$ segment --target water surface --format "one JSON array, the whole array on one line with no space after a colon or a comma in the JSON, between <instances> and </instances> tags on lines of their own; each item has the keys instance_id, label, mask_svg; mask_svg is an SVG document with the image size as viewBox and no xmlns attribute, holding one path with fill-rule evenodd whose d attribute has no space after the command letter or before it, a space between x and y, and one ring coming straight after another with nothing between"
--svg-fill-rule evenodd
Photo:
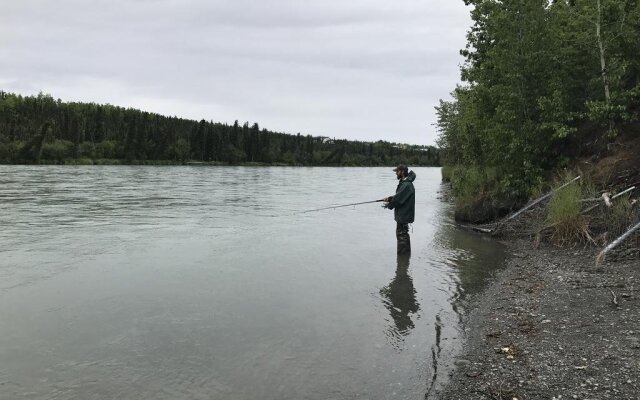
<instances>
[{"instance_id":1,"label":"water surface","mask_svg":"<svg viewBox=\"0 0 640 400\"><path fill-rule=\"evenodd\" d=\"M396 179L390 168L312 168L68 166L0 166L0 399L423 399L444 383L460 345L465 294L477 290L504 258L500 245L453 227L450 206L438 200L440 174L437 168L416 168L416 221L411 230L412 257L397 259L393 213L374 204L308 213L300 211L382 198L395 192Z\"/></svg>"}]
</instances>

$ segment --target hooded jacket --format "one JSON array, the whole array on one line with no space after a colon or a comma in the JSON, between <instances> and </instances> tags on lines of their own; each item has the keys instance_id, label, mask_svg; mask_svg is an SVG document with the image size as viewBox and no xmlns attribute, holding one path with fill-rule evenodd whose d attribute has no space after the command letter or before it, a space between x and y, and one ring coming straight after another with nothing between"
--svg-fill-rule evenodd
<instances>
[{"instance_id":1,"label":"hooded jacket","mask_svg":"<svg viewBox=\"0 0 640 400\"><path fill-rule=\"evenodd\" d=\"M416 175L413 171L410 171L407 177L400 181L396 189L396 194L392 196L387 206L387 208L394 210L394 218L397 223L413 223L415 215L415 190L413 185Z\"/></svg>"}]
</instances>

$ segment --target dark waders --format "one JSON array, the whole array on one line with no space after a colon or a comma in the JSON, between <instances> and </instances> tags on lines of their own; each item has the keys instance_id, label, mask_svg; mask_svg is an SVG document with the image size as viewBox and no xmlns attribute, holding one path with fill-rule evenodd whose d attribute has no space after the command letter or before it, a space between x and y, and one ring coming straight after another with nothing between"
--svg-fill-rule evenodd
<instances>
[{"instance_id":1,"label":"dark waders","mask_svg":"<svg viewBox=\"0 0 640 400\"><path fill-rule=\"evenodd\" d=\"M409 255L411 252L411 248L409 232L409 223L397 223L396 233L397 243L397 255Z\"/></svg>"}]
</instances>

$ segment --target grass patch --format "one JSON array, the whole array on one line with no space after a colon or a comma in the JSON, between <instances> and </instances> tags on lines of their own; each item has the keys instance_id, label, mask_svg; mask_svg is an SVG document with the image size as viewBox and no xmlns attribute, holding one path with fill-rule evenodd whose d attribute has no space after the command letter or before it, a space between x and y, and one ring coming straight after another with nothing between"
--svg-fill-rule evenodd
<instances>
[{"instance_id":1,"label":"grass patch","mask_svg":"<svg viewBox=\"0 0 640 400\"><path fill-rule=\"evenodd\" d=\"M587 182L578 181L559 190L553 195L547 207L546 226L551 229L551 240L558 245L562 246L580 243L585 243L593 240L589 231L589 220L582 212L583 204L582 200L585 196L585 192L591 192L591 185ZM578 174L566 174L556 180L556 186L560 186L564 183L569 181Z\"/></svg>"}]
</instances>

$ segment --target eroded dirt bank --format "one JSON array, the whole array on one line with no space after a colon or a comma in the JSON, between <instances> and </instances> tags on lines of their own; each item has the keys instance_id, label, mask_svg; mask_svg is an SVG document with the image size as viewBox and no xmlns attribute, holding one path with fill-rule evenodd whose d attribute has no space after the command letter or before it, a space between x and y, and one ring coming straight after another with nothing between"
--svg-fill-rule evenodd
<instances>
[{"instance_id":1,"label":"eroded dirt bank","mask_svg":"<svg viewBox=\"0 0 640 400\"><path fill-rule=\"evenodd\" d=\"M470 300L473 309L466 323L466 346L456 363L457 368L447 386L433 397L446 399L640 399L640 259L635 255L595 266L596 251L579 248L566 250L549 247L534 249L530 241L517 240L509 244L514 256L485 291Z\"/></svg>"}]
</instances>

